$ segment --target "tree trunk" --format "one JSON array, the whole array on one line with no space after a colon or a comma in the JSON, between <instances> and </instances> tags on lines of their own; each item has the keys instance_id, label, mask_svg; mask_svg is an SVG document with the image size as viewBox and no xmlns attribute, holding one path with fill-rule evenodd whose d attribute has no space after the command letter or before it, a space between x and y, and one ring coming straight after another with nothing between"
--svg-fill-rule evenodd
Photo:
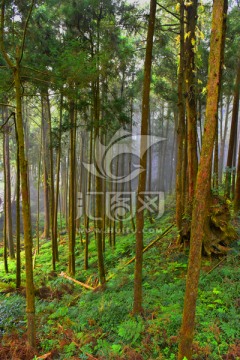
<instances>
[{"instance_id":1,"label":"tree trunk","mask_svg":"<svg viewBox=\"0 0 240 360\"><path fill-rule=\"evenodd\" d=\"M16 119L14 114L15 127L16 131L17 154L16 159L16 165L17 169L16 178L16 288L18 289L21 285L21 253L20 232L20 171L19 152L19 148L18 135L16 127Z\"/></svg>"},{"instance_id":2,"label":"tree trunk","mask_svg":"<svg viewBox=\"0 0 240 360\"><path fill-rule=\"evenodd\" d=\"M13 240L12 221L12 214L11 193L11 184L10 163L9 142L9 127L6 125L4 128L4 166L6 185L5 183L6 189L6 211L4 215L6 218L6 229L8 245L9 253L11 259L15 259L14 244Z\"/></svg>"},{"instance_id":3,"label":"tree trunk","mask_svg":"<svg viewBox=\"0 0 240 360\"><path fill-rule=\"evenodd\" d=\"M231 127L229 144L227 161L226 182L225 194L228 198L230 197L231 189L231 177L233 164L234 154L234 150L237 137L238 119L239 105L239 101L240 79L240 60L238 64L237 74L234 93L233 109L232 114L232 120Z\"/></svg>"},{"instance_id":4,"label":"tree trunk","mask_svg":"<svg viewBox=\"0 0 240 360\"><path fill-rule=\"evenodd\" d=\"M227 0L213 1L212 27L209 59L208 90L205 127L203 139L200 164L197 176L196 188L193 207L191 233L190 250L185 295L183 317L180 338L178 360L182 360L185 356L189 360L192 358L192 345L194 333L194 328L196 304L201 263L202 244L204 233L204 226L209 209L209 200L211 182L210 178L212 163L212 157L214 145L215 135L217 127L217 119L221 69L222 61L221 57L224 44L224 32L227 9Z\"/></svg>"},{"instance_id":5,"label":"tree trunk","mask_svg":"<svg viewBox=\"0 0 240 360\"><path fill-rule=\"evenodd\" d=\"M183 170L184 145L185 113L184 98L183 94L184 90L184 0L180 0L180 58L178 80L178 116L177 139L177 146L178 150L177 155L176 183L176 224L181 237L182 223L182 219L184 211L184 205L183 180Z\"/></svg>"},{"instance_id":6,"label":"tree trunk","mask_svg":"<svg viewBox=\"0 0 240 360\"><path fill-rule=\"evenodd\" d=\"M69 166L70 164L69 173L69 222L68 220L69 228L68 234L69 236L69 271L70 275L75 276L75 248L76 226L76 193L75 189L76 183L76 128L76 116L75 103L70 99L70 107L69 112L71 129L70 132L70 159Z\"/></svg>"},{"instance_id":7,"label":"tree trunk","mask_svg":"<svg viewBox=\"0 0 240 360\"><path fill-rule=\"evenodd\" d=\"M20 176L21 182L22 206L24 236L25 258L26 284L26 311L27 319L28 341L31 347L35 347L36 343L35 318L35 299L33 277L32 254L32 242L31 221L30 202L28 176L28 169L27 160L25 154L25 150L24 131L22 115L22 88L20 74L20 64L22 59L24 48L24 38L20 49L17 45L16 50L15 62L14 64L6 51L4 45L4 34L5 6L5 1L3 0L1 6L0 40L0 50L9 68L12 72L14 78L14 82L16 106L16 126L18 139L19 149ZM33 0L29 11L28 20L30 17L33 6ZM25 27L26 30L28 22L27 20Z\"/></svg>"},{"instance_id":8,"label":"tree trunk","mask_svg":"<svg viewBox=\"0 0 240 360\"><path fill-rule=\"evenodd\" d=\"M31 346L35 347L36 343L35 316L35 298L33 277L32 254L32 244L31 221L30 204L29 193L28 172L28 168L27 161L25 157L25 150L23 126L22 115L22 110L21 106L22 98L21 88L20 71L18 60L15 68L14 66L14 78L16 97L16 124L18 137L19 147L19 153L20 171L21 183L22 205L24 236L25 258L26 284L26 298L27 306L26 310L27 316L28 341Z\"/></svg>"},{"instance_id":9,"label":"tree trunk","mask_svg":"<svg viewBox=\"0 0 240 360\"><path fill-rule=\"evenodd\" d=\"M7 228L6 205L6 174L5 165L4 168L4 195L3 204L4 222L3 236L4 248L4 262L5 272L8 273L8 255L7 236ZM5 159L5 137L3 137L3 159Z\"/></svg>"},{"instance_id":10,"label":"tree trunk","mask_svg":"<svg viewBox=\"0 0 240 360\"><path fill-rule=\"evenodd\" d=\"M218 168L219 163L219 159L218 155L219 151L218 136L218 126L217 126L215 138L214 155L214 161L213 178L213 187L218 194L219 178L219 166Z\"/></svg>"},{"instance_id":11,"label":"tree trunk","mask_svg":"<svg viewBox=\"0 0 240 360\"><path fill-rule=\"evenodd\" d=\"M236 213L240 210L240 141L239 143L238 159L238 163L236 175L237 179L236 180L236 185L234 201L234 209Z\"/></svg>"},{"instance_id":12,"label":"tree trunk","mask_svg":"<svg viewBox=\"0 0 240 360\"><path fill-rule=\"evenodd\" d=\"M84 213L85 218L84 222L85 226L85 243L84 262L84 269L87 270L88 268L88 263L89 243L89 220L90 202L90 198L88 194L90 193L91 189L91 173L89 170L88 174L87 193L87 197L84 193L86 203L85 210L85 215ZM91 128L90 135L89 154L89 163L93 162L92 161L93 145L93 131Z\"/></svg>"},{"instance_id":13,"label":"tree trunk","mask_svg":"<svg viewBox=\"0 0 240 360\"><path fill-rule=\"evenodd\" d=\"M136 255L134 277L134 296L133 313L138 314L142 312L142 274L143 252L142 254L143 246L143 239L144 217L144 210L141 210L144 200L144 193L146 185L147 154L145 152L140 159L140 167L145 170L139 174L139 180L137 193L138 197L137 201L136 228ZM153 40L155 23L156 5L156 0L150 0L150 11L148 27L147 41L145 58L142 103L141 139L140 148L146 148L146 137L148 130L148 121L150 105L150 92L151 76L152 58Z\"/></svg>"},{"instance_id":14,"label":"tree trunk","mask_svg":"<svg viewBox=\"0 0 240 360\"><path fill-rule=\"evenodd\" d=\"M191 213L195 187L198 163L197 152L197 121L196 98L195 90L196 86L195 79L195 51L196 35L197 11L198 1L194 0L190 3L189 3L186 9L187 15L187 24L186 33L190 36L187 36L185 46L185 73L186 95L186 103L187 125L188 151L187 149L188 165L188 197L189 207L188 211Z\"/></svg>"},{"instance_id":15,"label":"tree trunk","mask_svg":"<svg viewBox=\"0 0 240 360\"><path fill-rule=\"evenodd\" d=\"M43 164L43 170L44 192L44 232L42 236L42 237L46 238L50 238L50 210L49 206L50 198L50 154L49 149L50 151L49 134L49 127L47 111L46 106L47 108L46 99L43 92L41 95L42 117L42 144L43 154L42 158Z\"/></svg>"},{"instance_id":16,"label":"tree trunk","mask_svg":"<svg viewBox=\"0 0 240 360\"><path fill-rule=\"evenodd\" d=\"M62 128L61 130L62 124L62 120L63 100L63 96L61 93L60 105L59 124L58 139L57 156L57 160L56 179L56 185L54 213L54 222L53 226L54 236L54 241L57 247L58 227L58 214L59 194L60 172L61 158L61 144ZM56 253L56 259L58 262L58 250Z\"/></svg>"},{"instance_id":17,"label":"tree trunk","mask_svg":"<svg viewBox=\"0 0 240 360\"><path fill-rule=\"evenodd\" d=\"M40 218L40 185L41 173L42 155L42 128L41 126L40 143L39 155L38 168L38 172L37 191L37 221L36 228L37 246L37 252L39 255L40 251L40 234L39 230Z\"/></svg>"},{"instance_id":18,"label":"tree trunk","mask_svg":"<svg viewBox=\"0 0 240 360\"><path fill-rule=\"evenodd\" d=\"M101 285L104 285L106 281L105 276L104 262L102 241L103 237L103 229L102 210L101 212L102 206L102 192L103 188L102 184L102 180L99 176L95 176L95 181L96 195L95 210L96 236L97 248L98 256L98 260L99 280ZM94 91L94 107L95 129L95 147L96 145L96 140L100 138L100 108L99 79L95 82ZM100 149L95 148L95 156L97 160L101 155L99 152Z\"/></svg>"},{"instance_id":19,"label":"tree trunk","mask_svg":"<svg viewBox=\"0 0 240 360\"><path fill-rule=\"evenodd\" d=\"M230 96L228 96L226 102L226 111L224 128L222 137L221 138L221 143L219 159L219 181L221 185L222 183L223 171L224 163L225 147L226 139L228 128L228 119L230 103Z\"/></svg>"}]
</instances>

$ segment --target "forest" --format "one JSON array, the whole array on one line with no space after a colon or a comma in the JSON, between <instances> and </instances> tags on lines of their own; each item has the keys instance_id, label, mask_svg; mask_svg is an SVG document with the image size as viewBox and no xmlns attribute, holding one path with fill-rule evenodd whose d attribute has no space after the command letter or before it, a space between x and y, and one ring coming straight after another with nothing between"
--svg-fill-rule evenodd
<instances>
[{"instance_id":1,"label":"forest","mask_svg":"<svg viewBox=\"0 0 240 360\"><path fill-rule=\"evenodd\" d=\"M112 360L202 360L240 360L240 293L239 289L240 227L240 133L239 110L240 72L240 3L235 0L26 0L1 0L0 33L0 343L0 360L19 360L55 359Z\"/></svg>"}]
</instances>

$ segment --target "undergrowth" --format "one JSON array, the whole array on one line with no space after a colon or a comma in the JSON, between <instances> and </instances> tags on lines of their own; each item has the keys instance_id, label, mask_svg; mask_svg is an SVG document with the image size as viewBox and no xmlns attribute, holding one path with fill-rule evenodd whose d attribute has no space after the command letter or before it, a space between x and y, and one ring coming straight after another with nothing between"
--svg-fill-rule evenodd
<instances>
[{"instance_id":1,"label":"undergrowth","mask_svg":"<svg viewBox=\"0 0 240 360\"><path fill-rule=\"evenodd\" d=\"M134 234L117 235L116 249L111 249L106 238L105 262L107 270L107 277L111 277L105 290L98 289L94 291L87 290L58 275L63 271L67 272L67 236L60 235L59 250L60 259L55 272L51 272L51 243L42 239L40 254L36 256L34 274L36 293L36 309L38 345L37 353L22 348L26 326L25 311L24 271L22 273L22 288L15 292L15 262L9 259L9 273L5 275L2 261L0 269L0 305L0 335L2 342L0 346L0 359L37 359L37 354L49 354L47 359L136 359L141 360L148 359L176 359L178 341L181 322L187 265L187 254L179 252L175 241L176 233L175 228L170 234L162 239L152 248L144 254L143 284L144 306L144 313L141 317L132 315L133 302L134 264L123 265L134 256ZM194 345L194 359L240 359L239 326L240 321L239 268L239 243L236 242L226 259L203 259L203 263L199 286L199 294L196 315L196 329ZM83 270L83 247L77 238L76 279L94 286L98 277L95 241L91 235L90 246L89 270ZM172 220L172 212L166 212L163 218L153 225L148 221L146 226L150 231L145 236L146 245L162 231L169 226ZM154 226L159 232L154 234L150 230ZM12 351L13 338L15 351L14 356ZM24 270L24 259L22 258L22 270Z\"/></svg>"}]
</instances>

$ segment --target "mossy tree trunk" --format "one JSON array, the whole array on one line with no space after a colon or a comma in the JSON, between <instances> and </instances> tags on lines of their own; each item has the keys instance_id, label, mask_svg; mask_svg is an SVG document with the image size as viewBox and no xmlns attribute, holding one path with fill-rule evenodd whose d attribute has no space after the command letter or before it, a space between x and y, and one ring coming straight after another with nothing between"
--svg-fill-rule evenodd
<instances>
[{"instance_id":1,"label":"mossy tree trunk","mask_svg":"<svg viewBox=\"0 0 240 360\"><path fill-rule=\"evenodd\" d=\"M192 347L194 332L194 328L196 305L198 290L198 284L201 266L202 244L204 233L204 226L209 210L209 199L211 183L210 178L212 163L212 157L217 126L218 103L222 60L222 50L224 46L224 27L226 19L227 7L227 0L213 1L212 29L211 34L209 61L208 85L207 86L208 92L206 110L206 117L201 156L197 179L193 208L192 219L190 249L189 260L186 284L182 325L181 328L178 360L182 360L185 356L189 360L192 358Z\"/></svg>"},{"instance_id":2,"label":"mossy tree trunk","mask_svg":"<svg viewBox=\"0 0 240 360\"><path fill-rule=\"evenodd\" d=\"M146 186L147 153L144 153L140 160L140 167L146 171L140 172L137 192L136 223L136 255L134 275L134 296L133 313L138 314L142 312L142 278L143 252L143 239L144 217L144 210L141 210L144 200L144 193ZM148 26L147 43L145 56L143 88L142 102L141 139L140 148L147 148L146 145L147 137L146 137L148 130L148 124L150 104L150 92L151 76L152 60L153 40L155 24L156 7L157 3L156 0L150 0L150 10Z\"/></svg>"}]
</instances>

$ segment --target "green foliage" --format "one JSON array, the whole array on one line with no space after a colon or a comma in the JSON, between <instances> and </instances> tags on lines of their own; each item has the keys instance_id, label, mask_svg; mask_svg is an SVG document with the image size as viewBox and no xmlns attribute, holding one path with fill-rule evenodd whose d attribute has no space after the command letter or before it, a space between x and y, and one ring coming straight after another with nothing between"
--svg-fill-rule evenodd
<instances>
[{"instance_id":1,"label":"green foliage","mask_svg":"<svg viewBox=\"0 0 240 360\"><path fill-rule=\"evenodd\" d=\"M12 294L14 295L8 294L6 295L0 295L0 337L5 333L10 332L14 330L16 330L21 333L23 332L22 326L25 325L25 318L24 314L25 306L25 302L24 298L18 295Z\"/></svg>"},{"instance_id":2,"label":"green foliage","mask_svg":"<svg viewBox=\"0 0 240 360\"><path fill-rule=\"evenodd\" d=\"M38 291L36 306L37 328L42 354L56 349L56 358L64 360L76 356L81 359L88 359L88 354L105 359L114 359L124 357L126 348L131 352L140 353L144 359L176 359L179 331L181 323L187 264L187 255L169 250L169 246L173 241L174 234L169 235L144 254L143 287L144 317L135 317L131 315L133 303L133 272L134 264L122 267L134 254L134 234L118 235L115 250L106 245L105 258L109 274L116 274L108 283L105 291L88 291L51 272L51 241L41 240L40 255L36 257L35 277L36 286L47 290L47 296L41 297L41 291ZM199 286L199 296L197 304L196 317L195 353L193 359L205 358L210 354L212 360L219 359L219 355L224 356L239 337L238 283L239 279L238 258L239 250L236 242L232 252L216 269L209 273L202 271ZM1 294L0 299L0 328L3 334L15 329L22 334L25 323L24 308L25 300L22 296ZM92 236L89 244L90 258L90 269L86 271L81 270L75 275L80 281L97 278L97 259L95 253L95 242ZM62 235L62 243L59 247L61 260L57 265L57 272L66 271L67 263L66 240ZM171 223L172 213L168 211L154 226L163 230ZM77 269L83 268L83 254L81 245L78 241L76 250L78 254L77 261ZM203 268L213 268L216 261L203 260ZM14 260L10 265L9 279L14 279ZM146 234L145 244L149 243L155 236ZM151 228L152 224L147 220L146 228ZM1 268L1 277L3 280L5 276Z\"/></svg>"},{"instance_id":3,"label":"green foliage","mask_svg":"<svg viewBox=\"0 0 240 360\"><path fill-rule=\"evenodd\" d=\"M143 321L141 317L137 317L135 318L130 318L119 325L118 330L118 334L123 340L125 344L135 345L138 340L139 342L139 340L144 329L144 325Z\"/></svg>"}]
</instances>

